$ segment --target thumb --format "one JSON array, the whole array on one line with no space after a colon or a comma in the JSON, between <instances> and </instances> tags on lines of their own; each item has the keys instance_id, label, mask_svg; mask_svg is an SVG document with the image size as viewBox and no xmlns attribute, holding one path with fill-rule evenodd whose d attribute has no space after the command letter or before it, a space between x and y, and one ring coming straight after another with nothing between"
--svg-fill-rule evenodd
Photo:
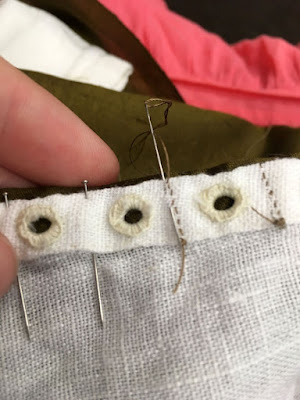
<instances>
[{"instance_id":1,"label":"thumb","mask_svg":"<svg viewBox=\"0 0 300 400\"><path fill-rule=\"evenodd\" d=\"M10 286L13 282L16 276L17 272L17 258L14 250L7 238L0 233L0 296L4 294L8 290Z\"/></svg>"}]
</instances>

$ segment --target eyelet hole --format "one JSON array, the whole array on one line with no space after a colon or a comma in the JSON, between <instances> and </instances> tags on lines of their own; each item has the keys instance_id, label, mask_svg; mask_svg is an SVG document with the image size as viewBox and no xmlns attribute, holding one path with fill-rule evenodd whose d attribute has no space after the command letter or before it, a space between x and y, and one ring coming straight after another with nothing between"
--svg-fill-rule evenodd
<instances>
[{"instance_id":1,"label":"eyelet hole","mask_svg":"<svg viewBox=\"0 0 300 400\"><path fill-rule=\"evenodd\" d=\"M235 199L229 196L222 195L224 196L220 196L215 200L214 204L214 208L219 211L227 210L233 207L234 203L235 203Z\"/></svg>"},{"instance_id":2,"label":"eyelet hole","mask_svg":"<svg viewBox=\"0 0 300 400\"><path fill-rule=\"evenodd\" d=\"M127 223L131 224L135 224L139 222L143 217L143 213L140 210L136 208L131 208L133 209L128 210L124 217L124 219Z\"/></svg>"},{"instance_id":3,"label":"eyelet hole","mask_svg":"<svg viewBox=\"0 0 300 400\"><path fill-rule=\"evenodd\" d=\"M29 230L34 233L37 234L41 234L49 230L52 224L52 222L48 219L44 217L41 217L36 220L31 222L28 226Z\"/></svg>"},{"instance_id":4,"label":"eyelet hole","mask_svg":"<svg viewBox=\"0 0 300 400\"><path fill-rule=\"evenodd\" d=\"M147 201L141 197L135 194L126 194L119 198L111 207L109 211L109 221L113 229L122 234L130 237L134 237L140 234L149 228L151 223L153 213L151 204Z\"/></svg>"}]
</instances>

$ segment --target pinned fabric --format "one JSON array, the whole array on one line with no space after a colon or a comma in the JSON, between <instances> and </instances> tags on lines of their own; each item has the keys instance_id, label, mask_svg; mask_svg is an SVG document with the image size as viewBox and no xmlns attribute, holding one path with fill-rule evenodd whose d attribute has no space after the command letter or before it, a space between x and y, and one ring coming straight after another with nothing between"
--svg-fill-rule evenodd
<instances>
[{"instance_id":1,"label":"pinned fabric","mask_svg":"<svg viewBox=\"0 0 300 400\"><path fill-rule=\"evenodd\" d=\"M177 104L175 116L166 141L172 139L172 172L192 170L188 167L196 164L196 169L215 167L220 163L228 163L233 168L244 163L239 158L242 153L252 164L223 173L168 176L170 197L184 234L184 253L180 254L180 248L161 180L156 178L100 188L87 188L87 179L81 189L33 188L26 199L9 193L0 205L0 229L15 247L20 264L19 273L25 297L14 288L0 301L0 399L71 400L292 400L299 391L298 383L300 352L299 286L300 192L300 160L289 158L254 165L255 156L278 154L288 156L298 152L300 145L299 132L290 130L290 141L282 139L287 128L267 132L237 119L198 110ZM146 126L138 107L139 96L114 93L64 81L52 90L62 97L69 99L71 109L80 108L83 115L107 135L117 131L114 144L122 155L122 174L128 161L124 150L129 143L127 135L135 136ZM204 199L223 218L211 219L199 206L199 193L205 193ZM180 286L175 295L174 291L181 256L186 265ZM153 163L153 154L141 160L149 175ZM65 88L81 87L79 100ZM199 126L197 118L190 118L195 112L204 123ZM30 343L25 333L25 325L30 327ZM197 163L190 163L191 146ZM279 227L271 218L285 221ZM184 130L181 125L183 119L189 122ZM99 102L99 92L106 99ZM99 108L103 115L97 120ZM227 128L230 136L224 137ZM20 293L24 316L20 304Z\"/></svg>"},{"instance_id":2,"label":"pinned fabric","mask_svg":"<svg viewBox=\"0 0 300 400\"><path fill-rule=\"evenodd\" d=\"M170 181L186 237L185 268L183 278L175 295L172 291L177 278L180 259L180 246L165 197L163 181L154 179L130 185L98 189L89 188L87 198L83 186L79 193L50 195L42 198L10 200L8 209L4 201L0 206L0 229L15 247L20 264L19 272L30 322L30 342L26 334L16 286L0 302L0 398L22 400L34 391L33 400L47 400L52 399L129 400L295 400L294 394L299 393L298 382L300 351L299 287L300 191L300 159L283 159L237 168L232 171L211 176L204 174L171 177ZM284 229L273 224L269 193L262 179L262 169L286 224ZM100 325L97 292L99 287L106 321ZM222 218L211 218L210 211L203 208L203 202L219 214ZM217 201L226 196L235 203ZM199 209L199 192L203 196ZM95 269L97 274L97 288L95 284ZM251 208L259 209L260 215Z\"/></svg>"},{"instance_id":3,"label":"pinned fabric","mask_svg":"<svg viewBox=\"0 0 300 400\"><path fill-rule=\"evenodd\" d=\"M29 260L41 255L77 250L99 253L119 252L128 249L166 245L178 245L178 239L170 211L166 201L164 187L160 179L152 179L138 183L99 189L89 188L87 201L83 187L77 193L63 194L56 193L39 199L39 187L35 192L35 198L28 200L15 200L10 196L9 208L5 208L5 203L0 204L0 230L14 246L19 260ZM274 228L272 205L261 179L261 168L260 163L238 168L231 172L223 173L212 176L205 174L187 175L170 178L170 182L180 217L181 225L187 245L196 241L215 238L235 233L248 232ZM300 222L300 209L298 205L300 197L300 187L297 183L300 175L300 159L282 159L262 164L282 215L287 225ZM220 197L229 196L235 201L226 208L216 202ZM44 221L36 222L42 218L50 220L50 227Z\"/></svg>"},{"instance_id":4,"label":"pinned fabric","mask_svg":"<svg viewBox=\"0 0 300 400\"><path fill-rule=\"evenodd\" d=\"M197 241L188 245L184 279L177 293L172 293L179 258L178 245L169 245L133 248L117 252L96 254L100 270L101 296L105 312L105 324L103 329L100 325L91 253L86 251L66 251L37 257L21 264L20 271L31 323L31 343L27 339L20 307L19 295L15 286L0 302L0 399L65 400L158 400L293 400L299 373L300 347L299 290L300 224L292 224L285 230L271 228Z\"/></svg>"}]
</instances>

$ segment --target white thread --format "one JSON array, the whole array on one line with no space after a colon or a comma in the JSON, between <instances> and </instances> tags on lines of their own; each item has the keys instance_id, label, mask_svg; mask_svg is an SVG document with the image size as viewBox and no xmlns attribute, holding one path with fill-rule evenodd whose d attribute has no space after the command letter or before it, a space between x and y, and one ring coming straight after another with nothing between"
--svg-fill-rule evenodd
<instances>
[{"instance_id":1,"label":"white thread","mask_svg":"<svg viewBox=\"0 0 300 400\"><path fill-rule=\"evenodd\" d=\"M199 198L198 203L200 210L206 214L212 221L219 222L223 222L231 220L238 216L242 212L244 211L248 204L246 196L242 194L239 188L232 186L220 184L217 184L201 192ZM233 199L234 201L233 205L229 208L225 210L219 210L215 208L215 201L219 198L224 196L229 197Z\"/></svg>"},{"instance_id":2,"label":"white thread","mask_svg":"<svg viewBox=\"0 0 300 400\"><path fill-rule=\"evenodd\" d=\"M152 209L151 205L139 196L134 194L129 194L131 195L126 195L117 200L111 208L109 214L109 221L112 227L117 231L122 234L133 237L138 235L149 228L152 218ZM129 210L138 210L142 213L141 218L138 222L134 223L130 223L126 222L125 217Z\"/></svg>"},{"instance_id":3,"label":"white thread","mask_svg":"<svg viewBox=\"0 0 300 400\"><path fill-rule=\"evenodd\" d=\"M171 189L170 181L168 180L165 187L167 191L165 191L167 203L169 207L173 221L178 237L180 241L186 241L181 222L181 216L177 206L176 205L177 198L174 196L174 192L172 188Z\"/></svg>"},{"instance_id":4,"label":"white thread","mask_svg":"<svg viewBox=\"0 0 300 400\"><path fill-rule=\"evenodd\" d=\"M28 243L35 248L43 248L51 246L59 237L62 231L62 225L60 220L52 208L48 206L35 205L26 208L21 211L16 221L17 231L20 237ZM33 223L38 220L43 218L48 220L51 224L48 230L44 232L40 233L34 232L33 228Z\"/></svg>"}]
</instances>

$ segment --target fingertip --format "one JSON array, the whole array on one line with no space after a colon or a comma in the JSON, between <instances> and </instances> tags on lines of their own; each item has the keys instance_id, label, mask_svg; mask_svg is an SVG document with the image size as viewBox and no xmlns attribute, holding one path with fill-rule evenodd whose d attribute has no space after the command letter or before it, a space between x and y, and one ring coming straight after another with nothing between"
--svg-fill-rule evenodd
<instances>
[{"instance_id":1,"label":"fingertip","mask_svg":"<svg viewBox=\"0 0 300 400\"><path fill-rule=\"evenodd\" d=\"M17 272L17 258L14 250L7 238L0 233L0 296L6 293L11 285L15 279Z\"/></svg>"},{"instance_id":2,"label":"fingertip","mask_svg":"<svg viewBox=\"0 0 300 400\"><path fill-rule=\"evenodd\" d=\"M0 154L1 167L17 176L23 177L27 181L37 184L54 186L75 186L80 185L82 180L86 179L94 186L103 185L114 182L118 175L119 167L117 159L113 152L106 143L69 109L56 98L29 78L4 61L0 59L0 135L1 139Z\"/></svg>"},{"instance_id":3,"label":"fingertip","mask_svg":"<svg viewBox=\"0 0 300 400\"><path fill-rule=\"evenodd\" d=\"M95 181L91 182L92 185L100 185L109 184L117 181L119 176L120 168L118 159L115 154L108 145L106 145L101 139L103 151L102 153L103 155L101 162L99 162L99 156L94 158L94 162L98 164L98 168L95 170L98 170L97 176L94 174Z\"/></svg>"}]
</instances>

